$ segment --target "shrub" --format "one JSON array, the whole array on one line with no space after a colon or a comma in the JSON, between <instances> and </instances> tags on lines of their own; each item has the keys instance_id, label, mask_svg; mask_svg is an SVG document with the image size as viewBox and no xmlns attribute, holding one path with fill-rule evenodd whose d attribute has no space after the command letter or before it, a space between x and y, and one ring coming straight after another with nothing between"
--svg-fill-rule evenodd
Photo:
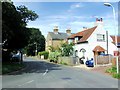
<instances>
[{"instance_id":1,"label":"shrub","mask_svg":"<svg viewBox=\"0 0 120 90\"><path fill-rule=\"evenodd\" d=\"M60 64L67 65L68 65L68 64L62 61L61 60Z\"/></svg>"},{"instance_id":2,"label":"shrub","mask_svg":"<svg viewBox=\"0 0 120 90\"><path fill-rule=\"evenodd\" d=\"M40 56L44 55L44 59L48 59L49 53L50 52L44 51L40 52L37 54Z\"/></svg>"},{"instance_id":3,"label":"shrub","mask_svg":"<svg viewBox=\"0 0 120 90\"><path fill-rule=\"evenodd\" d=\"M115 66L113 66L113 67L106 70L107 73L116 73L117 71Z\"/></svg>"},{"instance_id":4,"label":"shrub","mask_svg":"<svg viewBox=\"0 0 120 90\"><path fill-rule=\"evenodd\" d=\"M56 52L50 52L49 55L49 60L57 61L58 60L58 56L61 55L58 51L54 51Z\"/></svg>"},{"instance_id":5,"label":"shrub","mask_svg":"<svg viewBox=\"0 0 120 90\"><path fill-rule=\"evenodd\" d=\"M116 74L118 73L114 73L111 75L115 78L116 78L120 79L120 73Z\"/></svg>"},{"instance_id":6,"label":"shrub","mask_svg":"<svg viewBox=\"0 0 120 90\"><path fill-rule=\"evenodd\" d=\"M65 43L61 45L61 50L62 56L71 56L73 53L73 44L72 43L70 44Z\"/></svg>"}]
</instances>

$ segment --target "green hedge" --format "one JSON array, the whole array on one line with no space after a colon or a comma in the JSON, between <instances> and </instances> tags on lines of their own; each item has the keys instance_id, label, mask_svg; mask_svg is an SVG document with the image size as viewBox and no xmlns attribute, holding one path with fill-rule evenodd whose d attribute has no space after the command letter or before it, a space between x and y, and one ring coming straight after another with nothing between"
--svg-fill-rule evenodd
<instances>
[{"instance_id":1,"label":"green hedge","mask_svg":"<svg viewBox=\"0 0 120 90\"><path fill-rule=\"evenodd\" d=\"M48 59L49 53L50 52L44 51L40 52L37 54L40 56L44 55L44 59Z\"/></svg>"}]
</instances>

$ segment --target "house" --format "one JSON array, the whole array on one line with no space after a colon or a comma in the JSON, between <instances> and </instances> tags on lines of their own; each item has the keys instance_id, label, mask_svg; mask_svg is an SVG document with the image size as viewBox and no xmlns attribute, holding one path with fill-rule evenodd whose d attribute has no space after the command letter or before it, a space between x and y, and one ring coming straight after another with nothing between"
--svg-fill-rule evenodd
<instances>
[{"instance_id":1,"label":"house","mask_svg":"<svg viewBox=\"0 0 120 90\"><path fill-rule=\"evenodd\" d=\"M119 50L115 51L120 54L120 36L119 35L116 37L112 35L110 36L112 39L112 43L115 44L115 37L117 40L117 49ZM119 54L119 56L120 56L120 55Z\"/></svg>"},{"instance_id":2,"label":"house","mask_svg":"<svg viewBox=\"0 0 120 90\"><path fill-rule=\"evenodd\" d=\"M46 51L49 51L49 46L51 46L55 49L57 49L61 44L62 43L66 42L67 38L71 35L71 30L69 29L67 29L65 33L63 32L59 32L58 26L55 26L53 30L53 32L48 32L46 40Z\"/></svg>"},{"instance_id":3,"label":"house","mask_svg":"<svg viewBox=\"0 0 120 90\"><path fill-rule=\"evenodd\" d=\"M74 54L75 58L76 56L80 58L78 59L83 59L84 65L86 61L86 60L90 60L91 58L95 59L95 55L96 56L103 54L109 54L113 55L113 51L116 50L116 47L114 43L113 44L113 40L109 34L108 31L104 30L104 26L103 28L104 25L103 20L101 17L100 19L96 18L96 22L94 23L94 27L90 28L85 28L81 31L68 37L68 43L69 43L73 42L74 44Z\"/></svg>"}]
</instances>

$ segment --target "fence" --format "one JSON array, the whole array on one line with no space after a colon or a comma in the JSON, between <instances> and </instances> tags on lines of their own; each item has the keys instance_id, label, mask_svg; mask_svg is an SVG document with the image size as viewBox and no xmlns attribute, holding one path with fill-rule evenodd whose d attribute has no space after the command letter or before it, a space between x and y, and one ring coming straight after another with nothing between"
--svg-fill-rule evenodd
<instances>
[{"instance_id":1,"label":"fence","mask_svg":"<svg viewBox=\"0 0 120 90\"><path fill-rule=\"evenodd\" d=\"M115 56L107 55L109 56L105 56L99 55L100 56L96 56L94 57L95 63L95 65L99 65L108 64L112 63L112 61L114 57Z\"/></svg>"}]
</instances>

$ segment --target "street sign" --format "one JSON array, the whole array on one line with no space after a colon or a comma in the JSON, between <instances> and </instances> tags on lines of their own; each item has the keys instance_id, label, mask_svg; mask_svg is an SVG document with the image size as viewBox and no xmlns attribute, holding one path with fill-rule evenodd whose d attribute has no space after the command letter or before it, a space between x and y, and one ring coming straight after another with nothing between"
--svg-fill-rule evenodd
<instances>
[{"instance_id":1,"label":"street sign","mask_svg":"<svg viewBox=\"0 0 120 90\"><path fill-rule=\"evenodd\" d=\"M114 51L114 56L119 56L120 52L118 51Z\"/></svg>"}]
</instances>

